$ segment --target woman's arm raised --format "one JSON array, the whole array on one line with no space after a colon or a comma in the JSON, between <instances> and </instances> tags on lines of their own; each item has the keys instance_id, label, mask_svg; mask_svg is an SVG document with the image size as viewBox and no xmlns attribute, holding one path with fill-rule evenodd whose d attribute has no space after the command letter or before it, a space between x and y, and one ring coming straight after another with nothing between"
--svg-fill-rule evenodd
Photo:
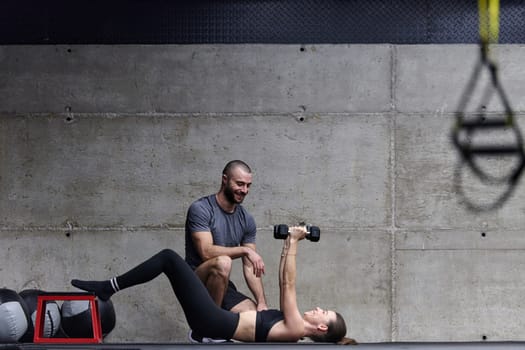
<instances>
[{"instance_id":1,"label":"woman's arm raised","mask_svg":"<svg viewBox=\"0 0 525 350\"><path fill-rule=\"evenodd\" d=\"M304 335L304 324L302 316L298 308L296 290L296 258L298 241L302 240L306 234L305 227L290 227L290 231L288 236L283 245L281 256L279 271L280 301L280 308L284 315L284 319L283 326L276 330L281 341L299 341Z\"/></svg>"}]
</instances>

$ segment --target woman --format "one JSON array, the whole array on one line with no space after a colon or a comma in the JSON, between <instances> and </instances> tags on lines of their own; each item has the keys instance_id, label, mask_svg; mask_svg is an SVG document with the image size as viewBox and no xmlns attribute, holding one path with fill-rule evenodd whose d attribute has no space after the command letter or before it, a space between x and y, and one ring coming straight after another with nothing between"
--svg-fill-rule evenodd
<instances>
[{"instance_id":1,"label":"woman","mask_svg":"<svg viewBox=\"0 0 525 350\"><path fill-rule=\"evenodd\" d=\"M297 305L295 279L296 281L296 256L298 242L305 238L306 232L303 226L290 227L290 232L283 245L279 269L280 299L280 310L250 311L235 313L222 309L215 304L204 285L182 258L172 250L165 249L124 274L105 281L92 281L72 280L72 285L85 291L94 292L101 300L107 300L117 291L150 281L165 272L184 312L188 323L192 330L204 336L214 338L233 339L244 342L296 342L307 336L317 342L330 342L342 344L356 343L353 339L345 338L346 328L344 320L338 313L318 308L301 314Z\"/></svg>"}]
</instances>

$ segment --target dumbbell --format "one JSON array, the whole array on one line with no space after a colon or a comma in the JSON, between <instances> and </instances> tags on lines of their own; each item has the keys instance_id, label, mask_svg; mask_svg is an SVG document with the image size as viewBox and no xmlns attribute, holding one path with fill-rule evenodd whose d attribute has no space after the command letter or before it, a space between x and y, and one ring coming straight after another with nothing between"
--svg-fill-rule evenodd
<instances>
[{"instance_id":1,"label":"dumbbell","mask_svg":"<svg viewBox=\"0 0 525 350\"><path fill-rule=\"evenodd\" d=\"M320 230L318 226L305 225L305 226L307 233L305 237L307 239L313 242L316 242L320 240ZM286 239L289 233L289 228L287 225L281 224L279 225L274 225L274 238L277 239Z\"/></svg>"}]
</instances>

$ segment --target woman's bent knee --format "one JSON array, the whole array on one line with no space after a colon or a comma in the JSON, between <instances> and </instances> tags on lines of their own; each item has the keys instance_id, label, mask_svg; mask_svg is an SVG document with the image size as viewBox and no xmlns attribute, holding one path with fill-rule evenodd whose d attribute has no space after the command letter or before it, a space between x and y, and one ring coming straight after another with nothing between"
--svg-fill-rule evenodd
<instances>
[{"instance_id":1,"label":"woman's bent knee","mask_svg":"<svg viewBox=\"0 0 525 350\"><path fill-rule=\"evenodd\" d=\"M171 249L167 248L163 249L158 253L161 255L168 256L179 255L176 252Z\"/></svg>"},{"instance_id":2,"label":"woman's bent knee","mask_svg":"<svg viewBox=\"0 0 525 350\"><path fill-rule=\"evenodd\" d=\"M182 259L174 250L167 248L166 248L162 250L157 254L162 258L162 261L167 262L175 262Z\"/></svg>"}]
</instances>

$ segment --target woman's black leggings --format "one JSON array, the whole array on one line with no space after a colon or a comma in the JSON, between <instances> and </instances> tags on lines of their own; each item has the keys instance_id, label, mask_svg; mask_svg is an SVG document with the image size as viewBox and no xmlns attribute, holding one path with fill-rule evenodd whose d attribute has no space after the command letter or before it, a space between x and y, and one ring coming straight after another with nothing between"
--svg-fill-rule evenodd
<instances>
[{"instance_id":1,"label":"woman's black leggings","mask_svg":"<svg viewBox=\"0 0 525 350\"><path fill-rule=\"evenodd\" d=\"M118 286L122 289L148 282L163 273L168 277L174 292L185 314L186 319L191 329L202 336L227 339L232 339L240 318L238 314L222 309L215 304L204 284L184 260L175 252L169 249L164 249L155 255L124 274L117 277Z\"/></svg>"}]
</instances>

